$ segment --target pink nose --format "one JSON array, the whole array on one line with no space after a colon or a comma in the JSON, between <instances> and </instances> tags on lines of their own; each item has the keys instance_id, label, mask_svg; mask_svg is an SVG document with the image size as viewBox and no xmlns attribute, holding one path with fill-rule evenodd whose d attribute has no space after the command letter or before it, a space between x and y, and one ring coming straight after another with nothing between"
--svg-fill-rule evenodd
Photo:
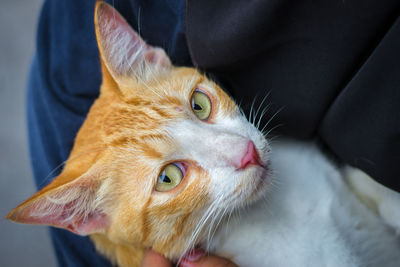
<instances>
[{"instance_id":1,"label":"pink nose","mask_svg":"<svg viewBox=\"0 0 400 267\"><path fill-rule=\"evenodd\" d=\"M257 165L261 165L260 159L256 149L253 142L251 141L249 141L247 145L247 150L243 156L240 161L240 166L238 163L237 165L238 169L243 169L247 167L248 165L252 164Z\"/></svg>"}]
</instances>

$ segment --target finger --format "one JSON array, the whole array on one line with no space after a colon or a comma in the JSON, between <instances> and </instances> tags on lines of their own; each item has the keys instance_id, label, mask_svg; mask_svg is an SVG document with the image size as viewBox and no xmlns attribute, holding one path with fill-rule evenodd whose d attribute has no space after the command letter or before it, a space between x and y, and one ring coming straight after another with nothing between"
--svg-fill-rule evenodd
<instances>
[{"instance_id":1,"label":"finger","mask_svg":"<svg viewBox=\"0 0 400 267\"><path fill-rule=\"evenodd\" d=\"M180 262L179 266L182 267L237 267L237 265L227 259L223 258L213 255L206 255L203 251L199 250L195 250L189 254Z\"/></svg>"},{"instance_id":2,"label":"finger","mask_svg":"<svg viewBox=\"0 0 400 267\"><path fill-rule=\"evenodd\" d=\"M166 258L150 249L146 249L144 253L143 259L142 262L142 267L151 267L155 266L160 267L172 267L172 265Z\"/></svg>"}]
</instances>

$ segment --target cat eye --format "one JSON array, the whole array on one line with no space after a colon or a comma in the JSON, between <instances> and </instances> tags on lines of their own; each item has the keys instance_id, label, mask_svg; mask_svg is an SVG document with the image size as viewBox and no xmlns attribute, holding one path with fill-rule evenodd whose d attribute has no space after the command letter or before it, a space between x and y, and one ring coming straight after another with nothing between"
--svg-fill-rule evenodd
<instances>
[{"instance_id":1,"label":"cat eye","mask_svg":"<svg viewBox=\"0 0 400 267\"><path fill-rule=\"evenodd\" d=\"M207 120L209 117L211 113L211 101L209 97L204 93L198 90L195 90L192 95L191 100L191 106L194 113L200 120Z\"/></svg>"},{"instance_id":2,"label":"cat eye","mask_svg":"<svg viewBox=\"0 0 400 267\"><path fill-rule=\"evenodd\" d=\"M158 178L158 180L155 189L156 191L163 192L169 191L173 189L177 186L178 186L181 181L182 180L184 175L182 170L178 164L172 163L164 167L164 168Z\"/></svg>"}]
</instances>

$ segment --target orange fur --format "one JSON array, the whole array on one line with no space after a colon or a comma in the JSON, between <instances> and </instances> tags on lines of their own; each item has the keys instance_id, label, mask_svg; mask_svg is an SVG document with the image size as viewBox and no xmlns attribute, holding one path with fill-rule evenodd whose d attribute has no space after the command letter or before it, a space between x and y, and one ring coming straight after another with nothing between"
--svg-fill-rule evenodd
<instances>
[{"instance_id":1,"label":"orange fur","mask_svg":"<svg viewBox=\"0 0 400 267\"><path fill-rule=\"evenodd\" d=\"M107 215L107 227L91 234L91 238L99 251L120 266L140 266L144 247L150 247L171 259L178 259L185 251L188 238L192 235L193 229L210 200L208 194L209 176L207 172L190 159L184 159L188 164L188 172L179 186L169 192L155 192L154 187L161 168L170 160L171 151L179 149L174 141L160 127L171 121L190 119L191 114L190 97L196 87L201 86L209 92L215 104L213 112L233 113L238 111L235 104L218 86L194 69L170 67L167 73L154 69L155 77L144 82L136 78L110 71L111 65L108 61L99 27L99 17L103 9L108 7L103 3L97 1L95 21L97 40L99 44L103 77L100 96L93 105L83 125L77 135L73 149L62 173L53 182L11 211L7 218L19 222L32 223L29 213L38 206L60 194L68 194L70 188L80 187L89 189L87 194L91 194L99 203L96 209ZM73 201L78 196L74 195L69 199L64 202ZM58 227L72 228L53 224Z\"/></svg>"}]
</instances>

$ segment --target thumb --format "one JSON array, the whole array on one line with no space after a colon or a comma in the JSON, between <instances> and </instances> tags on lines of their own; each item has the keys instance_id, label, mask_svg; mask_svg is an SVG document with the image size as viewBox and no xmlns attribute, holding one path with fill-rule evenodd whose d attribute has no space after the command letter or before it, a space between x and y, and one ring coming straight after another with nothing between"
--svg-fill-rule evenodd
<instances>
[{"instance_id":1,"label":"thumb","mask_svg":"<svg viewBox=\"0 0 400 267\"><path fill-rule=\"evenodd\" d=\"M197 249L195 249L195 250L186 255L181 261L179 265L181 267L237 267L237 265L227 259L213 255L206 255L204 251Z\"/></svg>"},{"instance_id":2,"label":"thumb","mask_svg":"<svg viewBox=\"0 0 400 267\"><path fill-rule=\"evenodd\" d=\"M172 267L172 265L166 258L150 249L146 249L143 256L142 263L142 267L151 267L155 266L160 267Z\"/></svg>"}]
</instances>

